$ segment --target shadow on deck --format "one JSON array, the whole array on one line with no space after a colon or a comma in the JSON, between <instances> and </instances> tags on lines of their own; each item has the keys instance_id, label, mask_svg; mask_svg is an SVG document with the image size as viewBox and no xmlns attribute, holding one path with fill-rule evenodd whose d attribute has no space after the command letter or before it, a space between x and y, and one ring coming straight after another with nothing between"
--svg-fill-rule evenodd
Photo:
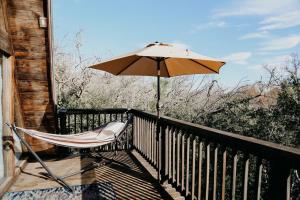
<instances>
[{"instance_id":1,"label":"shadow on deck","mask_svg":"<svg viewBox=\"0 0 300 200\"><path fill-rule=\"evenodd\" d=\"M133 152L120 151L115 158L116 162L89 171L83 174L67 178L66 182L71 185L77 185L107 182L111 183L117 199L172 199L152 175L140 164L145 163L141 157L137 155L137 152ZM54 181L47 179L41 175L44 171L40 164L34 161L28 163L9 190L10 192L15 191L19 191L50 188L59 187L61 186ZM84 158L77 157L61 160L47 160L46 163L55 174L59 176L75 171L79 170L90 162L92 158ZM109 158L112 157L112 153L103 153L102 155ZM149 165L147 169L151 168ZM123 164L118 164L119 162Z\"/></svg>"}]
</instances>

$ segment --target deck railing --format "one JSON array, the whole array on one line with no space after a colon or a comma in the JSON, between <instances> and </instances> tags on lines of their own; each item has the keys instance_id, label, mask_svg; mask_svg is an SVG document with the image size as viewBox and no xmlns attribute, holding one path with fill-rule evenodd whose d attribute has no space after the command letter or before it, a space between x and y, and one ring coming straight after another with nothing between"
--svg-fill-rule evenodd
<instances>
[{"instance_id":1,"label":"deck railing","mask_svg":"<svg viewBox=\"0 0 300 200\"><path fill-rule=\"evenodd\" d=\"M132 109L128 112L134 115L132 130L129 134L127 148L134 148L146 158L153 167L157 170L160 182L168 181L188 199L291 199L291 196L299 196L299 185L300 181L297 172L300 167L300 150L236 134L226 132L167 117L161 117L158 121L156 116L150 113ZM105 117L99 117L94 120L96 115L102 115L110 119L114 119L119 115L118 119L125 118L126 109L108 109L104 110L74 110L66 112L66 119L60 117L60 123L61 131L78 130L72 127L81 127L80 131L92 128L95 123L99 125ZM82 117L87 114L92 116L84 123ZM157 135L156 126L157 122L159 125L159 135ZM80 115L80 120L73 116L73 122L71 115Z\"/></svg>"},{"instance_id":2,"label":"deck railing","mask_svg":"<svg viewBox=\"0 0 300 200\"><path fill-rule=\"evenodd\" d=\"M120 121L125 122L128 118L128 109L118 108L116 109L60 109L58 112L58 126L59 128L58 133L63 134L73 134L95 129L95 128L107 123L114 121ZM121 140L119 140L123 142L120 144L118 144L118 149L122 150L131 148L132 141L131 127L129 127L122 136ZM115 149L115 145L109 144L98 148L93 148L87 150L91 151L110 151ZM75 148L64 148L66 153L77 151L79 150Z\"/></svg>"}]
</instances>

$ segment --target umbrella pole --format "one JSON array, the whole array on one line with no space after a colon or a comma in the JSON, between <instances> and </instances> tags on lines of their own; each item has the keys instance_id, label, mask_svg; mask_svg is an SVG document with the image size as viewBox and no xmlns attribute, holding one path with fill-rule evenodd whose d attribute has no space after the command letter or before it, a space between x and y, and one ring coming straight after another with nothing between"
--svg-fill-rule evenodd
<instances>
[{"instance_id":1,"label":"umbrella pole","mask_svg":"<svg viewBox=\"0 0 300 200\"><path fill-rule=\"evenodd\" d=\"M156 146L157 156L158 154L157 159L158 171L157 178L159 182L160 180L160 171L161 165L160 160L160 119L160 99L160 61L161 61L158 57L157 59L157 103L156 107L157 111L157 117L156 134L156 140L157 148Z\"/></svg>"},{"instance_id":2,"label":"umbrella pole","mask_svg":"<svg viewBox=\"0 0 300 200\"><path fill-rule=\"evenodd\" d=\"M157 60L157 103L156 107L157 111L157 116L159 119L160 115L160 104L159 106L160 102L160 60Z\"/></svg>"}]
</instances>

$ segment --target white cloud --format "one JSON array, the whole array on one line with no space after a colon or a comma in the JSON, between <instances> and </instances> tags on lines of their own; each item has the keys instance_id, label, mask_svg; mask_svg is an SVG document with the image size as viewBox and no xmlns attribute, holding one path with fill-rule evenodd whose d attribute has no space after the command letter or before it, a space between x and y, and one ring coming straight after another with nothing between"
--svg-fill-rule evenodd
<instances>
[{"instance_id":1,"label":"white cloud","mask_svg":"<svg viewBox=\"0 0 300 200\"><path fill-rule=\"evenodd\" d=\"M283 29L298 26L300 25L300 0L245 0L243 1L238 1L233 5L227 8L223 9L215 10L214 17L216 19L220 19L220 17L241 16L260 16L264 18L259 23L259 30L270 30Z\"/></svg>"},{"instance_id":2,"label":"white cloud","mask_svg":"<svg viewBox=\"0 0 300 200\"><path fill-rule=\"evenodd\" d=\"M281 29L298 26L300 25L300 9L292 12L289 12L285 13L275 16L268 17L259 23L263 26L259 28L261 29L259 30L270 30Z\"/></svg>"},{"instance_id":3,"label":"white cloud","mask_svg":"<svg viewBox=\"0 0 300 200\"><path fill-rule=\"evenodd\" d=\"M231 62L237 64L243 65L247 64L248 59L252 56L252 53L250 52L236 52L231 54L230 54L222 58L226 61L229 62Z\"/></svg>"},{"instance_id":4,"label":"white cloud","mask_svg":"<svg viewBox=\"0 0 300 200\"><path fill-rule=\"evenodd\" d=\"M226 25L228 24L224 21L213 21L199 25L195 26L195 29L200 30L212 28L220 28L228 26Z\"/></svg>"},{"instance_id":5,"label":"white cloud","mask_svg":"<svg viewBox=\"0 0 300 200\"><path fill-rule=\"evenodd\" d=\"M246 34L240 37L239 40L255 39L262 38L267 38L269 35L270 34L266 31L261 31L259 32L255 32Z\"/></svg>"},{"instance_id":6,"label":"white cloud","mask_svg":"<svg viewBox=\"0 0 300 200\"><path fill-rule=\"evenodd\" d=\"M276 56L272 58L272 59L267 62L270 64L282 64L287 62L291 59L291 55L279 55L281 56Z\"/></svg>"},{"instance_id":7,"label":"white cloud","mask_svg":"<svg viewBox=\"0 0 300 200\"><path fill-rule=\"evenodd\" d=\"M215 13L215 17L237 16L256 15L260 15L262 16L288 12L295 9L297 6L299 9L300 4L298 0L247 0L243 1L240 1L234 5L230 6L229 8L216 10Z\"/></svg>"},{"instance_id":8,"label":"white cloud","mask_svg":"<svg viewBox=\"0 0 300 200\"><path fill-rule=\"evenodd\" d=\"M246 67L249 69L256 71L260 73L265 73L266 71L265 67L268 66L272 68L276 68L278 70L284 69L286 65L287 62L291 59L291 55L289 55L285 54L287 55L282 55L276 56L266 59L259 64L250 64Z\"/></svg>"},{"instance_id":9,"label":"white cloud","mask_svg":"<svg viewBox=\"0 0 300 200\"><path fill-rule=\"evenodd\" d=\"M262 51L274 51L288 49L292 48L300 44L300 35L292 35L290 36L289 36L273 39L264 43L260 49Z\"/></svg>"},{"instance_id":10,"label":"white cloud","mask_svg":"<svg viewBox=\"0 0 300 200\"><path fill-rule=\"evenodd\" d=\"M203 30L217 28L223 28L228 26L227 22L223 21L219 21L213 20L215 21L206 22L208 23L203 23L198 25L194 25L191 31L189 32L194 33L195 33Z\"/></svg>"}]
</instances>

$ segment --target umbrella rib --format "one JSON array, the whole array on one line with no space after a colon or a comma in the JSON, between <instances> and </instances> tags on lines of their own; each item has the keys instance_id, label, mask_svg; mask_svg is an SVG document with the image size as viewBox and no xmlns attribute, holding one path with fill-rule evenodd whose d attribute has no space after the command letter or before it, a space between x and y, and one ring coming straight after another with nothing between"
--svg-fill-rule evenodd
<instances>
[{"instance_id":1,"label":"umbrella rib","mask_svg":"<svg viewBox=\"0 0 300 200\"><path fill-rule=\"evenodd\" d=\"M215 72L216 73L220 73L218 71L214 70L207 66L195 60L191 59L191 61L192 61L210 70L211 71Z\"/></svg>"},{"instance_id":2,"label":"umbrella rib","mask_svg":"<svg viewBox=\"0 0 300 200\"><path fill-rule=\"evenodd\" d=\"M168 77L171 77L169 73L168 67L167 66L165 60L169 58L170 57L160 58L162 59L157 58L157 59L147 56L145 57L154 61L158 61L159 60L164 62L166 67L166 72L167 70Z\"/></svg>"},{"instance_id":3,"label":"umbrella rib","mask_svg":"<svg viewBox=\"0 0 300 200\"><path fill-rule=\"evenodd\" d=\"M165 61L166 59L164 61L166 68L166 70L169 78L170 76L171 78L168 67Z\"/></svg>"},{"instance_id":4,"label":"umbrella rib","mask_svg":"<svg viewBox=\"0 0 300 200\"><path fill-rule=\"evenodd\" d=\"M127 69L132 65L141 59L143 57L139 57L139 58L135 60L130 63L118 73L115 75L119 75Z\"/></svg>"}]
</instances>

